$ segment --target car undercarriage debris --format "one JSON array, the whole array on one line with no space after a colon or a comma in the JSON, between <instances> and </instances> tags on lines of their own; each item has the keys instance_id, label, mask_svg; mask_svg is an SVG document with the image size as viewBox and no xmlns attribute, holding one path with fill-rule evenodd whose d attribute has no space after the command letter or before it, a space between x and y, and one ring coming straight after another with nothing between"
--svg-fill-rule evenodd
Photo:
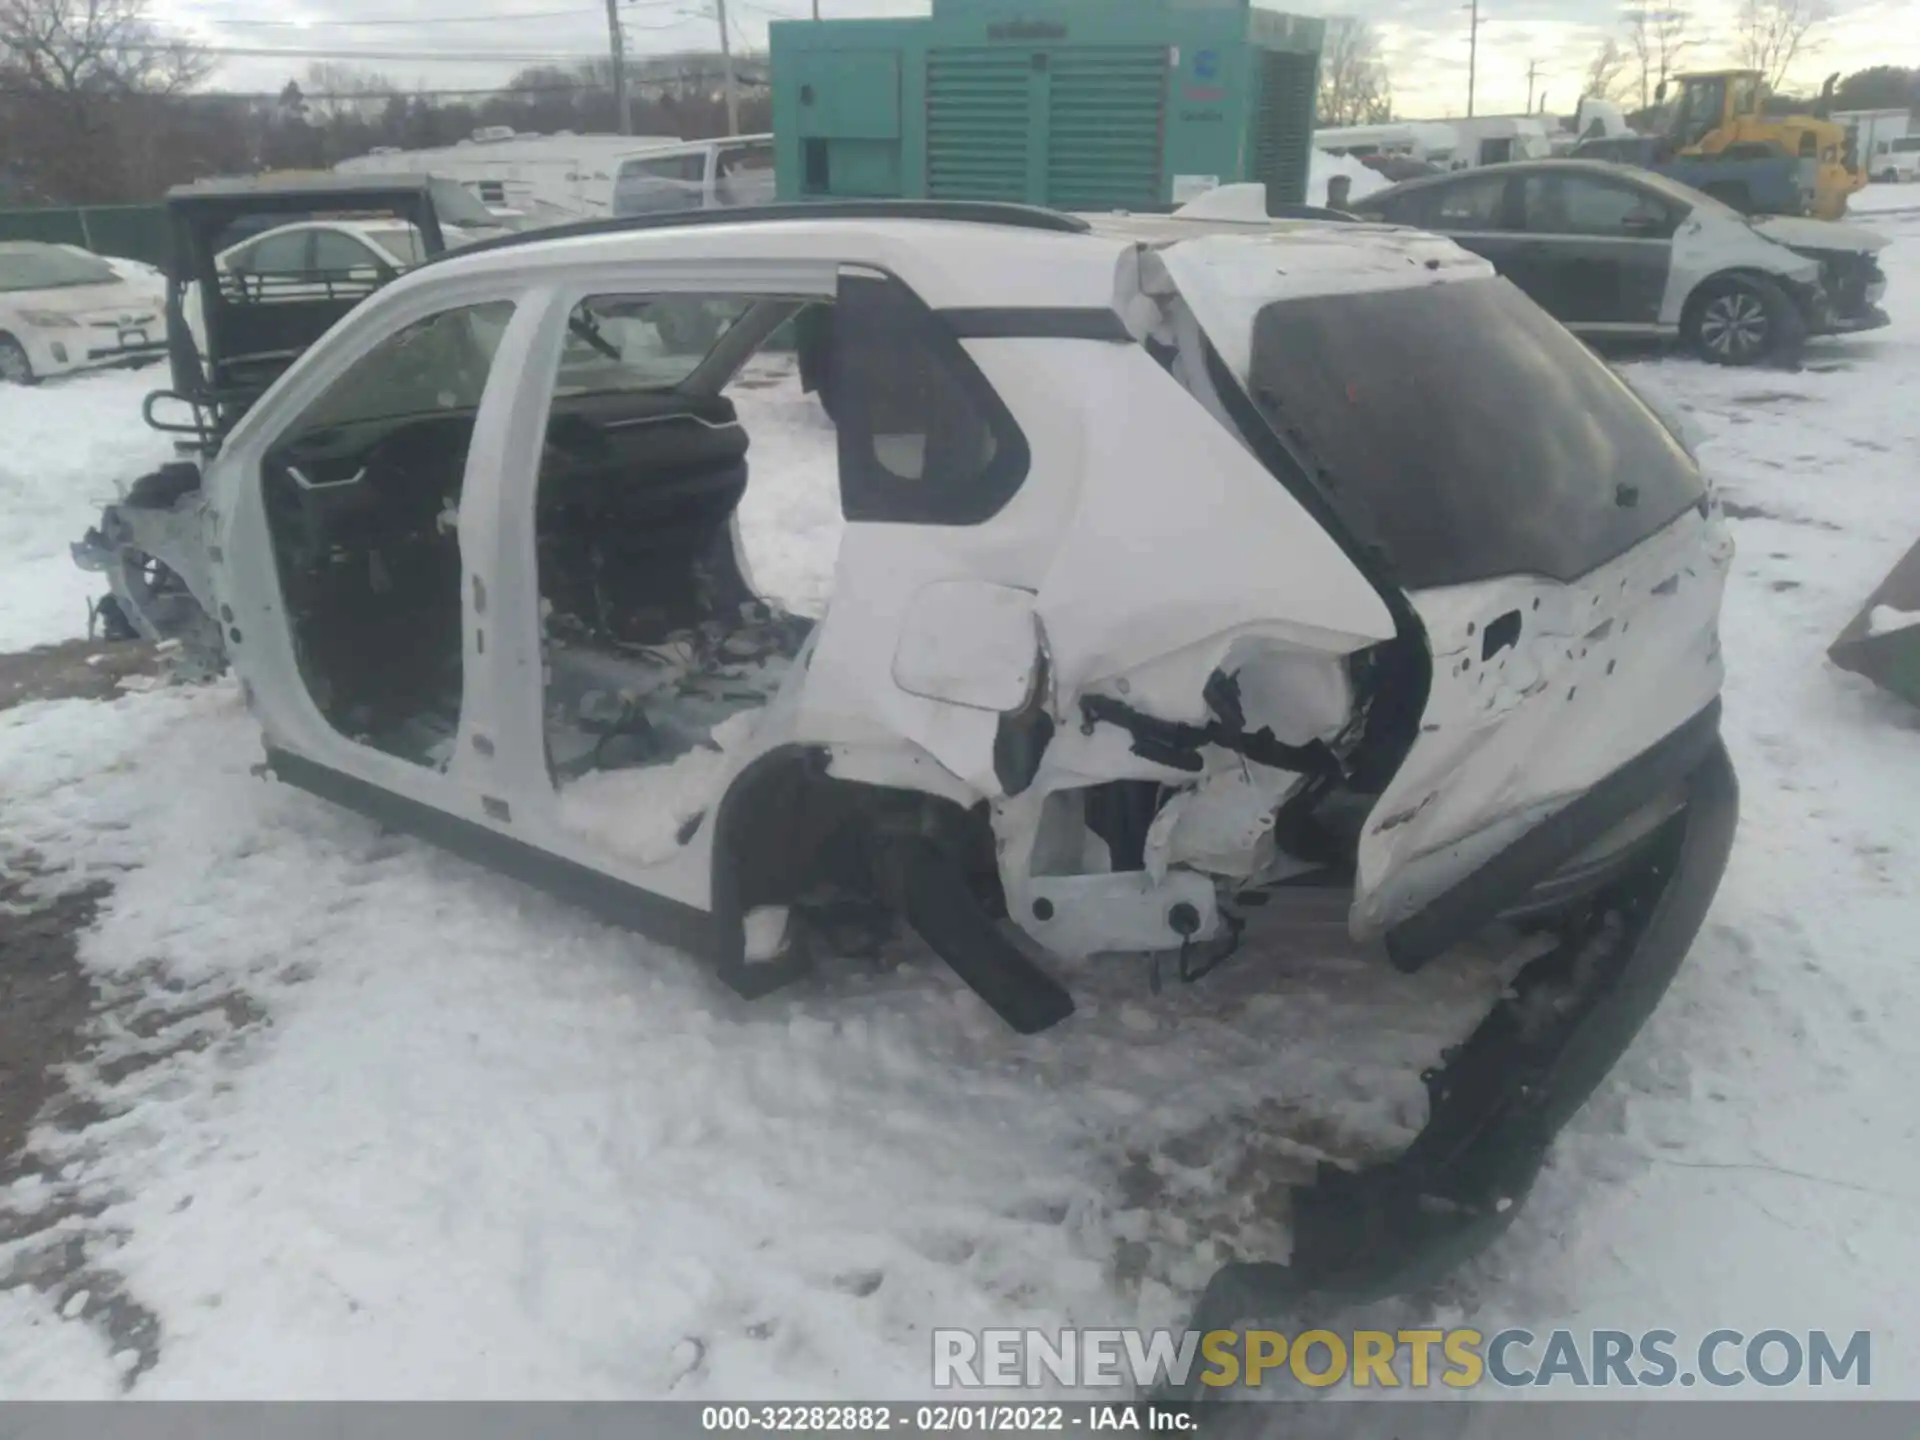
<instances>
[{"instance_id":1,"label":"car undercarriage debris","mask_svg":"<svg viewBox=\"0 0 1920 1440\"><path fill-rule=\"evenodd\" d=\"M1687 806L1659 834L1636 873L1562 926L1555 946L1522 969L1505 999L1464 1042L1427 1075L1429 1121L1409 1147L1392 1160L1354 1172L1323 1163L1312 1184L1292 1188L1292 1262L1232 1262L1215 1273L1192 1314L1190 1328L1203 1332L1282 1315L1319 1303L1363 1303L1431 1283L1486 1246L1515 1219L1555 1135L1593 1093L1659 1002L1704 920L1731 850L1738 809L1738 786L1724 747L1716 740L1687 778Z\"/></svg>"},{"instance_id":2,"label":"car undercarriage debris","mask_svg":"<svg viewBox=\"0 0 1920 1440\"><path fill-rule=\"evenodd\" d=\"M1322 741L1296 746L1278 740L1268 726L1252 732L1246 730L1237 677L1216 670L1210 677L1202 695L1216 718L1205 726L1171 721L1150 716L1111 696L1092 694L1081 696L1082 729L1088 735L1102 722L1118 725L1132 737L1134 754L1169 767L1197 773L1205 767L1200 747L1210 745L1235 753L1254 763L1313 777L1341 777L1342 771L1337 755Z\"/></svg>"}]
</instances>

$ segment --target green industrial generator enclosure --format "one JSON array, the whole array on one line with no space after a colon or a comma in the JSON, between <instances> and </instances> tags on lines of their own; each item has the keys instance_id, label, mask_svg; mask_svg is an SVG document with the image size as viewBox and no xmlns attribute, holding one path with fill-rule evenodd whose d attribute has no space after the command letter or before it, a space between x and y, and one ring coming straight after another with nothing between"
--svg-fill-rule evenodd
<instances>
[{"instance_id":1,"label":"green industrial generator enclosure","mask_svg":"<svg viewBox=\"0 0 1920 1440\"><path fill-rule=\"evenodd\" d=\"M915 198L1019 201L1071 210L1166 211L1222 183L1264 182L1270 204L1305 202L1323 21L1253 7L1244 0L1046 0L1014 6L1001 0L933 0L930 17L906 19L780 21L769 27L778 198Z\"/></svg>"}]
</instances>

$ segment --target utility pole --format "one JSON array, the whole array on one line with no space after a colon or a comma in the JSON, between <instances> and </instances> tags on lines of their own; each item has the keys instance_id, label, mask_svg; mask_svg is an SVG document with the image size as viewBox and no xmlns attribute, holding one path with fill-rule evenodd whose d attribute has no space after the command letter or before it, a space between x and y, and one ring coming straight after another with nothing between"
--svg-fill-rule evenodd
<instances>
[{"instance_id":1,"label":"utility pole","mask_svg":"<svg viewBox=\"0 0 1920 1440\"><path fill-rule=\"evenodd\" d=\"M1534 89L1539 62L1530 60L1527 71L1528 91L1528 97L1526 113L1530 115L1534 113Z\"/></svg>"},{"instance_id":2,"label":"utility pole","mask_svg":"<svg viewBox=\"0 0 1920 1440\"><path fill-rule=\"evenodd\" d=\"M1477 60L1477 34L1479 26L1478 0L1471 0L1467 7L1470 11L1469 68L1467 103L1467 118L1474 118L1475 85Z\"/></svg>"},{"instance_id":3,"label":"utility pole","mask_svg":"<svg viewBox=\"0 0 1920 1440\"><path fill-rule=\"evenodd\" d=\"M619 0L606 0L614 97L616 108L617 134L626 135L632 134L627 95L627 77L624 59L624 41L618 10Z\"/></svg>"},{"instance_id":4,"label":"utility pole","mask_svg":"<svg viewBox=\"0 0 1920 1440\"><path fill-rule=\"evenodd\" d=\"M820 20L820 0L812 0L812 18L815 22Z\"/></svg>"},{"instance_id":5,"label":"utility pole","mask_svg":"<svg viewBox=\"0 0 1920 1440\"><path fill-rule=\"evenodd\" d=\"M739 131L738 91L731 53L731 46L726 6L726 0L715 0L723 69L723 78L729 135L737 135Z\"/></svg>"}]
</instances>

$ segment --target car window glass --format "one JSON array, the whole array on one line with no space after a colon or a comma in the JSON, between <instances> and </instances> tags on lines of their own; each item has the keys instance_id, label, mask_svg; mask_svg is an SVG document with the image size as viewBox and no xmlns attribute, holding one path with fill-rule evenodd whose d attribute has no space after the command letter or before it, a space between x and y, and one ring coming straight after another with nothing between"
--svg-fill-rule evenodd
<instances>
[{"instance_id":1,"label":"car window glass","mask_svg":"<svg viewBox=\"0 0 1920 1440\"><path fill-rule=\"evenodd\" d=\"M1503 175L1472 178L1440 187L1424 222L1436 230L1474 231L1502 229L1501 211L1507 180Z\"/></svg>"},{"instance_id":2,"label":"car window glass","mask_svg":"<svg viewBox=\"0 0 1920 1440\"><path fill-rule=\"evenodd\" d=\"M375 256L360 239L335 231L317 231L314 237L314 269L323 272L342 272L370 267L376 263Z\"/></svg>"},{"instance_id":3,"label":"car window glass","mask_svg":"<svg viewBox=\"0 0 1920 1440\"><path fill-rule=\"evenodd\" d=\"M772 170L774 165L773 147L769 144L761 143L724 149L719 154L720 173L727 175L735 175Z\"/></svg>"},{"instance_id":4,"label":"car window glass","mask_svg":"<svg viewBox=\"0 0 1920 1440\"><path fill-rule=\"evenodd\" d=\"M756 144L720 150L717 159L717 188L723 203L737 205L772 200L774 158L771 144Z\"/></svg>"},{"instance_id":5,"label":"car window glass","mask_svg":"<svg viewBox=\"0 0 1920 1440\"><path fill-rule=\"evenodd\" d=\"M1407 589L1423 589L1527 573L1571 582L1673 522L1703 497L1702 478L1680 443L1609 367L1506 280L1489 278L1275 302L1259 310L1252 339L1248 393L1267 423L1295 446L1329 502L1363 543L1377 545Z\"/></svg>"},{"instance_id":6,"label":"car window glass","mask_svg":"<svg viewBox=\"0 0 1920 1440\"><path fill-rule=\"evenodd\" d=\"M594 296L577 304L570 315L555 390L556 396L670 390L685 381L754 302L749 298L689 295L625 296Z\"/></svg>"},{"instance_id":7,"label":"car window glass","mask_svg":"<svg viewBox=\"0 0 1920 1440\"><path fill-rule=\"evenodd\" d=\"M419 264L427 258L421 234L410 226L405 228L385 229L370 232L369 237L387 257L404 265Z\"/></svg>"},{"instance_id":8,"label":"car window glass","mask_svg":"<svg viewBox=\"0 0 1920 1440\"><path fill-rule=\"evenodd\" d=\"M120 278L112 267L88 254L31 242L15 245L0 244L0 293L115 282Z\"/></svg>"},{"instance_id":9,"label":"car window glass","mask_svg":"<svg viewBox=\"0 0 1920 1440\"><path fill-rule=\"evenodd\" d=\"M667 180L698 182L704 178L705 156L702 152L630 162L627 172Z\"/></svg>"},{"instance_id":10,"label":"car window glass","mask_svg":"<svg viewBox=\"0 0 1920 1440\"><path fill-rule=\"evenodd\" d=\"M829 325L829 368L839 446L843 507L847 519L901 523L974 524L991 516L1013 495L1026 475L1029 458L1025 439L995 391L955 339L918 298L897 281L843 275L838 303L812 318Z\"/></svg>"},{"instance_id":11,"label":"car window glass","mask_svg":"<svg viewBox=\"0 0 1920 1440\"><path fill-rule=\"evenodd\" d=\"M245 252L236 267L249 273L263 275L286 275L303 273L309 268L307 260L309 232L301 231L264 238Z\"/></svg>"},{"instance_id":12,"label":"car window glass","mask_svg":"<svg viewBox=\"0 0 1920 1440\"><path fill-rule=\"evenodd\" d=\"M1523 193L1526 229L1531 233L1632 238L1643 238L1664 232L1665 208L1660 203L1630 187L1577 176L1550 173L1526 176Z\"/></svg>"},{"instance_id":13,"label":"car window glass","mask_svg":"<svg viewBox=\"0 0 1920 1440\"><path fill-rule=\"evenodd\" d=\"M1425 224L1425 218L1437 198L1437 192L1430 187L1384 197L1372 203L1384 219L1393 224L1419 226Z\"/></svg>"},{"instance_id":14,"label":"car window glass","mask_svg":"<svg viewBox=\"0 0 1920 1440\"><path fill-rule=\"evenodd\" d=\"M470 413L477 410L491 364L513 309L512 302L499 301L442 312L409 325L369 350L318 399L291 433L301 434L328 427L422 415L438 411Z\"/></svg>"}]
</instances>

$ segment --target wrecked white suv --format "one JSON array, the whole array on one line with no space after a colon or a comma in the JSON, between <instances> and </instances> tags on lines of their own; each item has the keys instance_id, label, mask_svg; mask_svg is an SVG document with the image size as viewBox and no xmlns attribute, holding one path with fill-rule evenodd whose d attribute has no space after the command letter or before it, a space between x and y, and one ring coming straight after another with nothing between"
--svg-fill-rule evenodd
<instances>
[{"instance_id":1,"label":"wrecked white suv","mask_svg":"<svg viewBox=\"0 0 1920 1440\"><path fill-rule=\"evenodd\" d=\"M890 908L1018 1031L1054 1026L1074 1010L1063 958L1163 951L1191 979L1232 947L1250 905L1349 895L1351 932L1407 972L1492 925L1522 925L1544 938L1480 1028L1429 1076L1429 1125L1391 1165L1324 1173L1295 1197L1293 1265L1223 1270L1218 1305L1255 1304L1264 1284L1389 1289L1504 1225L1553 1134L1620 1054L1688 948L1723 869L1737 805L1719 730L1718 612L1732 547L1687 449L1609 369L1482 260L1435 236L1356 223L1071 216L1001 204L809 205L592 224L477 245L418 267L338 322L245 415L203 473L186 468L115 508L101 533L170 569L200 603L263 730L271 774L558 892L706 957L750 995L798 976L835 906ZM843 536L823 617L803 620L755 592L735 514L766 461L726 392L751 357L796 335L834 420Z\"/></svg>"}]
</instances>

